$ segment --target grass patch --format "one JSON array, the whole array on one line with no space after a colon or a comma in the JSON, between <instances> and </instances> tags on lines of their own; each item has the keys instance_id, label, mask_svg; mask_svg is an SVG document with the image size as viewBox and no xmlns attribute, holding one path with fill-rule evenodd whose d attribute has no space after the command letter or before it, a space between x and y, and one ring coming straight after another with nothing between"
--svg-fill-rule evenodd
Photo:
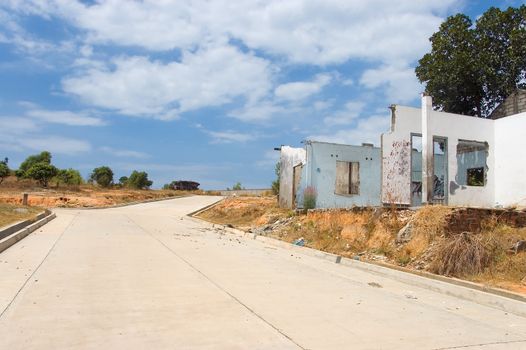
<instances>
[{"instance_id":1,"label":"grass patch","mask_svg":"<svg viewBox=\"0 0 526 350\"><path fill-rule=\"evenodd\" d=\"M43 211L43 208L33 207L26 207L15 205L0 203L0 228L10 225L16 222L28 219L32 219L35 218L37 214ZM18 212L14 210L18 208L27 209L27 212Z\"/></svg>"}]
</instances>

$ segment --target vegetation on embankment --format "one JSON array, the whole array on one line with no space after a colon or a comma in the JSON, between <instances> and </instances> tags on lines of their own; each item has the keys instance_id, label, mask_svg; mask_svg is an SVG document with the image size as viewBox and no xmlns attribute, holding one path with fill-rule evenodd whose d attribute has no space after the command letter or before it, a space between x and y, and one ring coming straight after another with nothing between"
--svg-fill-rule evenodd
<instances>
[{"instance_id":1,"label":"vegetation on embankment","mask_svg":"<svg viewBox=\"0 0 526 350\"><path fill-rule=\"evenodd\" d=\"M27 207L16 205L0 203L0 228L13 224L19 221L36 218L37 215L45 209L37 207Z\"/></svg>"},{"instance_id":2,"label":"vegetation on embankment","mask_svg":"<svg viewBox=\"0 0 526 350\"><path fill-rule=\"evenodd\" d=\"M456 232L455 223L452 219L457 208L438 206L425 206L417 211L388 208L359 208L336 210L313 211L303 214L278 208L276 198L228 198L214 207L200 214L201 218L217 223L230 225L290 242L303 238L306 246L348 257L363 260L374 260L438 274L455 277L516 291L526 293L526 251L516 252L510 249L516 243L526 239L526 227L514 227L495 214L485 213L476 230L472 232Z\"/></svg>"}]
</instances>

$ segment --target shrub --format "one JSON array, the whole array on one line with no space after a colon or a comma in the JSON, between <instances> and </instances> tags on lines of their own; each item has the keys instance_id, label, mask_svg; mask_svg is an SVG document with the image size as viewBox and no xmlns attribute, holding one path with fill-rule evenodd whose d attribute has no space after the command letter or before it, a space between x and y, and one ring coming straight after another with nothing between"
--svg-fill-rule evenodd
<instances>
[{"instance_id":1,"label":"shrub","mask_svg":"<svg viewBox=\"0 0 526 350\"><path fill-rule=\"evenodd\" d=\"M7 164L7 157L6 160L0 162L0 184L2 183L4 179L10 175L10 170Z\"/></svg>"},{"instance_id":2,"label":"shrub","mask_svg":"<svg viewBox=\"0 0 526 350\"><path fill-rule=\"evenodd\" d=\"M445 241L439 248L434 262L432 268L436 273L448 276L459 276L472 275L480 273L489 265L492 259L489 251L484 243L481 235L477 235L467 232L463 232L450 239Z\"/></svg>"},{"instance_id":3,"label":"shrub","mask_svg":"<svg viewBox=\"0 0 526 350\"><path fill-rule=\"evenodd\" d=\"M317 193L315 188L311 186L309 186L304 189L303 194L303 208L306 209L314 209L316 206L316 201Z\"/></svg>"},{"instance_id":4,"label":"shrub","mask_svg":"<svg viewBox=\"0 0 526 350\"><path fill-rule=\"evenodd\" d=\"M73 186L77 186L82 184L84 181L79 171L71 168L67 169L63 169L59 170L57 176L56 175L57 181L57 186L59 185L59 181L67 185Z\"/></svg>"},{"instance_id":5,"label":"shrub","mask_svg":"<svg viewBox=\"0 0 526 350\"><path fill-rule=\"evenodd\" d=\"M137 189L146 189L150 187L153 183L153 182L148 179L148 175L145 171L139 172L135 170L134 170L128 179L126 183L129 187Z\"/></svg>"},{"instance_id":6,"label":"shrub","mask_svg":"<svg viewBox=\"0 0 526 350\"><path fill-rule=\"evenodd\" d=\"M125 186L127 185L128 181L129 180L127 176L123 176L119 178L119 185L124 187Z\"/></svg>"},{"instance_id":7,"label":"shrub","mask_svg":"<svg viewBox=\"0 0 526 350\"><path fill-rule=\"evenodd\" d=\"M104 166L100 166L102 167L94 168L90 176L90 180L97 183L99 186L104 187L109 187L112 185L113 181L113 172L110 167Z\"/></svg>"},{"instance_id":8,"label":"shrub","mask_svg":"<svg viewBox=\"0 0 526 350\"><path fill-rule=\"evenodd\" d=\"M277 162L275 166L275 173L277 177L277 179L276 180L272 182L272 191L274 195L279 195L280 183L280 162Z\"/></svg>"},{"instance_id":9,"label":"shrub","mask_svg":"<svg viewBox=\"0 0 526 350\"><path fill-rule=\"evenodd\" d=\"M36 180L41 185L47 188L49 180L56 176L58 173L58 169L53 165L42 162L33 164L25 173L25 176L32 179Z\"/></svg>"}]
</instances>

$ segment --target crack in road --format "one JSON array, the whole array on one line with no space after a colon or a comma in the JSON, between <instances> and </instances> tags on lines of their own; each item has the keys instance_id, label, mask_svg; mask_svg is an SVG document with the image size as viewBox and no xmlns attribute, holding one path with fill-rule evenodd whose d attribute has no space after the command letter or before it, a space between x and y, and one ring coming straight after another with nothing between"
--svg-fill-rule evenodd
<instances>
[{"instance_id":1,"label":"crack in road","mask_svg":"<svg viewBox=\"0 0 526 350\"><path fill-rule=\"evenodd\" d=\"M127 215L126 215L131 222L132 222L144 232L158 242L175 256L182 261L191 268L202 276L220 290L240 305L246 309L252 314L279 333L281 335L294 344L299 348L303 350L309 350L301 345L296 341L276 326L267 320L261 315L244 303L239 299L228 291L215 281L213 280L203 272L180 255L159 238L155 236L146 229L131 218Z\"/></svg>"},{"instance_id":2,"label":"crack in road","mask_svg":"<svg viewBox=\"0 0 526 350\"><path fill-rule=\"evenodd\" d=\"M476 344L463 345L448 347L435 348L432 350L443 350L460 349L464 349L478 347L488 346L492 345L509 344L522 343L526 343L526 339L524 340L504 341L493 342Z\"/></svg>"}]
</instances>

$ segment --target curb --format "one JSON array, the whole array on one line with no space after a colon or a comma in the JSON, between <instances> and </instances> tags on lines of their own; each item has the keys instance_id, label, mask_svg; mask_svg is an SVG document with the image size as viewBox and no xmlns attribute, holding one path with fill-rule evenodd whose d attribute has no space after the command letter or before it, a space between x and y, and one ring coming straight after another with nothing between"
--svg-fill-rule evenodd
<instances>
[{"instance_id":1,"label":"curb","mask_svg":"<svg viewBox=\"0 0 526 350\"><path fill-rule=\"evenodd\" d=\"M34 231L55 218L56 214L48 210L37 215L36 221L34 220L26 220L15 224L8 227L0 232L0 253L7 249L13 245L27 236Z\"/></svg>"},{"instance_id":2,"label":"curb","mask_svg":"<svg viewBox=\"0 0 526 350\"><path fill-rule=\"evenodd\" d=\"M224 231L240 237L257 240L275 246L296 251L305 255L325 260L385 277L407 284L480 304L520 316L526 317L526 296L505 290L486 286L476 283L420 271L415 271L392 265L367 262L351 259L303 246L297 246L287 242L272 238L209 222L189 214L191 218L207 224L213 228L219 228Z\"/></svg>"},{"instance_id":3,"label":"curb","mask_svg":"<svg viewBox=\"0 0 526 350\"><path fill-rule=\"evenodd\" d=\"M191 217L195 217L201 213L216 206L226 199L226 197L222 196L224 198L222 198L215 202L197 210L187 214L187 216Z\"/></svg>"}]
</instances>

